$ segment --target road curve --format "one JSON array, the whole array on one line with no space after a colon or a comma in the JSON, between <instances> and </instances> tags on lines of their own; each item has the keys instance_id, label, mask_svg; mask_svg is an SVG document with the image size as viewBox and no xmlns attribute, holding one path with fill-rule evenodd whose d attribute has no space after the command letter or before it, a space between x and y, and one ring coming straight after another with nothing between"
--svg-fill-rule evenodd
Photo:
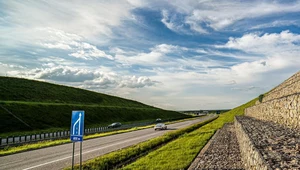
<instances>
[{"instance_id":1,"label":"road curve","mask_svg":"<svg viewBox=\"0 0 300 170\"><path fill-rule=\"evenodd\" d=\"M83 150L82 151L82 157L83 161L85 161L104 154L123 148L142 142L155 137L160 136L169 131L178 129L200 122L205 121L214 117L216 115L209 115L207 116L201 117L198 119L186 121L168 125L168 130L159 131L155 131L152 128L125 133L103 137L87 140L82 143ZM72 152L72 143L67 143L69 144L65 144L46 148L5 156L0 157L0 169L11 170L9 169L18 170L30 170L32 169L37 170L39 169L44 170L48 170L61 169L65 167L71 166ZM75 152L75 163L79 163L79 142L77 142Z\"/></svg>"}]
</instances>

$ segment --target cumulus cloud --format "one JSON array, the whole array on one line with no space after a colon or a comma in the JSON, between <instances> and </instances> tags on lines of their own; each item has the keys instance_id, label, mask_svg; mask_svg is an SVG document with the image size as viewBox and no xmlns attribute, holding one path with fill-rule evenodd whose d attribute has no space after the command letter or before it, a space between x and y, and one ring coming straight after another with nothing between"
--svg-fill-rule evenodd
<instances>
[{"instance_id":1,"label":"cumulus cloud","mask_svg":"<svg viewBox=\"0 0 300 170\"><path fill-rule=\"evenodd\" d=\"M34 79L42 79L58 81L69 82L79 82L87 80L91 80L95 78L95 74L93 72L83 69L79 69L68 66L57 66L55 67L41 68L37 68L26 71L13 71L9 72L10 75L20 77L20 76L29 78Z\"/></svg>"},{"instance_id":2,"label":"cumulus cloud","mask_svg":"<svg viewBox=\"0 0 300 170\"><path fill-rule=\"evenodd\" d=\"M300 35L291 32L287 30L280 33L267 33L263 34L255 33L246 34L239 38L230 38L229 40L225 45L217 46L218 48L222 48L237 49L243 51L247 53L253 53L261 55L261 59L256 60L254 59L250 62L241 63L232 67L232 70L238 71L238 74L244 75L258 72L262 72L279 69L290 67L300 64L299 56L300 48L299 41L300 43Z\"/></svg>"},{"instance_id":3,"label":"cumulus cloud","mask_svg":"<svg viewBox=\"0 0 300 170\"><path fill-rule=\"evenodd\" d=\"M159 82L154 81L153 82L150 78L142 76L143 77L139 77L133 76L132 77L124 80L120 83L120 87L138 88L141 88L147 86L152 86L158 83Z\"/></svg>"},{"instance_id":4,"label":"cumulus cloud","mask_svg":"<svg viewBox=\"0 0 300 170\"><path fill-rule=\"evenodd\" d=\"M278 34L279 33L266 33L262 35L258 33L252 33L243 35L241 38L233 38L231 37L227 43L225 45L221 46L216 46L219 47L230 48L239 49L245 51L252 52L269 53L267 52L272 53L276 53L279 51L292 51L297 50L299 49L297 44L300 42L300 35L298 34L291 33L289 30L285 30Z\"/></svg>"},{"instance_id":5,"label":"cumulus cloud","mask_svg":"<svg viewBox=\"0 0 300 170\"><path fill-rule=\"evenodd\" d=\"M153 86L159 82L154 81L147 77L143 76L139 77L135 76L123 76L118 74L114 72L106 72L99 70L91 70L79 68L75 68L68 66L51 66L53 67L43 68L37 68L25 71L24 70L20 71L12 71L8 72L10 76L19 77L24 77L32 79L38 79L54 81L61 82L76 83L80 83L79 87L90 89L94 89L121 88L125 87L130 88L140 88L148 86Z\"/></svg>"},{"instance_id":6,"label":"cumulus cloud","mask_svg":"<svg viewBox=\"0 0 300 170\"><path fill-rule=\"evenodd\" d=\"M246 62L241 62L237 63L226 69L221 68L208 70L208 74L213 78L213 77L219 82L224 82L226 85L227 78L229 77L234 80L238 83L247 84L258 82L263 80L268 76L272 75L279 71L284 72L292 72L299 68L300 62L299 56L300 48L300 35L291 32L287 30L279 33L251 33L243 35L242 37L234 38L233 37L229 38L228 42L223 45L216 46L217 48L234 49L240 50L246 53L246 55L251 54L255 54L261 57L257 58L247 58L250 59Z\"/></svg>"}]
</instances>

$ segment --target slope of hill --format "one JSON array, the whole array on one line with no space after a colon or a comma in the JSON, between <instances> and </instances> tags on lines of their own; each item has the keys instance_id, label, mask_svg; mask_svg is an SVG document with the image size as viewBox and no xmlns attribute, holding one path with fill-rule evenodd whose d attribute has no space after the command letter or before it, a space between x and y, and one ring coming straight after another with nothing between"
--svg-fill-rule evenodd
<instances>
[{"instance_id":1,"label":"slope of hill","mask_svg":"<svg viewBox=\"0 0 300 170\"><path fill-rule=\"evenodd\" d=\"M0 101L19 101L36 102L59 103L85 104L96 104L104 106L106 105L111 106L122 106L131 107L129 106L138 107L150 107L146 105L135 101L127 100L117 97L115 97L82 89L53 84L44 82L25 79L6 77L0 77Z\"/></svg>"},{"instance_id":2,"label":"slope of hill","mask_svg":"<svg viewBox=\"0 0 300 170\"><path fill-rule=\"evenodd\" d=\"M189 116L177 112L164 110L150 106L134 101L107 95L86 90L43 82L18 78L0 77L0 120L3 120L0 125L0 133L5 133L9 132L48 129L55 128L68 129L70 125L71 114L72 110L86 110L85 123L86 127L103 126L115 121L126 122L153 120L159 117L163 119L184 118Z\"/></svg>"}]
</instances>

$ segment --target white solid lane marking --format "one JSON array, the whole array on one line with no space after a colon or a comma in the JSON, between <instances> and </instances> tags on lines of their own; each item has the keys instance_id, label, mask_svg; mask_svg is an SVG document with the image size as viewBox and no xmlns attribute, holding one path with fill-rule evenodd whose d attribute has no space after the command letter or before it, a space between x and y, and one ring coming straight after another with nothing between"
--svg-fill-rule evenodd
<instances>
[{"instance_id":1,"label":"white solid lane marking","mask_svg":"<svg viewBox=\"0 0 300 170\"><path fill-rule=\"evenodd\" d=\"M148 135L147 135L140 137L135 138L127 140L113 144L99 148L95 149L85 152L81 153L83 154L86 154L92 152L106 148L116 145L117 145L128 142L142 138L144 138L150 136L156 135L156 133ZM34 166L24 169L22 170L27 170L32 169L43 166L49 164L63 160L71 158L73 156L70 156L66 157L59 159L48 162ZM76 154L75 156L74 154L74 157L79 155L80 154Z\"/></svg>"}]
</instances>

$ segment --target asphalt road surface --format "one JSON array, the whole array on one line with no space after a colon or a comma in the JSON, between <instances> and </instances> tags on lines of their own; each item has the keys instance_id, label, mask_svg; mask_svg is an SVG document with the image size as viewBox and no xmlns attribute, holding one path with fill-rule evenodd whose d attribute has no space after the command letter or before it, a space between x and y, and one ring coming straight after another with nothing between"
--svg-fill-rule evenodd
<instances>
[{"instance_id":1,"label":"asphalt road surface","mask_svg":"<svg viewBox=\"0 0 300 170\"><path fill-rule=\"evenodd\" d=\"M49 170L62 169L66 167L71 166L72 160L72 143L71 143L45 148L16 154L5 156L0 157L0 169L3 170L9 169L17 170L21 169L25 170L36 169L45 170ZM93 139L83 141L82 146L82 160L85 161L104 154L123 148L142 142L155 137L160 136L167 132L185 127L196 123L210 119L216 115L208 115L198 119L172 124L168 125L168 130L154 131L153 128L141 130L120 134L104 137ZM81 143L77 142L75 152L75 164L79 163L79 147Z\"/></svg>"}]
</instances>

